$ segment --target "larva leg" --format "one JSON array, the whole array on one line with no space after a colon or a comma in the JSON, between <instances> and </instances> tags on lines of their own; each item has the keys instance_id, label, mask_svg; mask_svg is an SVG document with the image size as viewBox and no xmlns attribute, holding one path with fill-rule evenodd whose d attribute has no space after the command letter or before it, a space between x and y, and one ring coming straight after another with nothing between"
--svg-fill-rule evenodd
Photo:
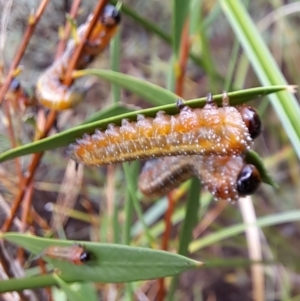
<instances>
[{"instance_id":1,"label":"larva leg","mask_svg":"<svg viewBox=\"0 0 300 301\"><path fill-rule=\"evenodd\" d=\"M222 106L225 107L230 105L229 97L226 91L224 91L222 97Z\"/></svg>"},{"instance_id":2,"label":"larva leg","mask_svg":"<svg viewBox=\"0 0 300 301\"><path fill-rule=\"evenodd\" d=\"M208 93L207 96L206 101L206 105L210 107L217 107L213 99L212 93ZM187 106L188 107L184 102L183 100L179 98L179 99L176 100L176 105L179 110L179 111L186 110ZM227 94L226 92L226 96L223 97L225 97L227 96L228 102L229 104L229 99Z\"/></svg>"},{"instance_id":3,"label":"larva leg","mask_svg":"<svg viewBox=\"0 0 300 301\"><path fill-rule=\"evenodd\" d=\"M212 93L208 93L207 96L206 103L210 105L216 104L215 103L213 99Z\"/></svg>"},{"instance_id":4,"label":"larva leg","mask_svg":"<svg viewBox=\"0 0 300 301\"><path fill-rule=\"evenodd\" d=\"M176 100L176 105L177 107L180 111L186 107L186 105L185 105L183 100L179 98L179 99Z\"/></svg>"}]
</instances>

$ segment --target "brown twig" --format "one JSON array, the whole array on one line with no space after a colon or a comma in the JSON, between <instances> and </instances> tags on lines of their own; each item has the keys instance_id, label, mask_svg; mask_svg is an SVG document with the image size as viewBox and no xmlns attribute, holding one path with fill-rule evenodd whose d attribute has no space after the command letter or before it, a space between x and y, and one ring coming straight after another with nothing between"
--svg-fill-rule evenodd
<instances>
[{"instance_id":1,"label":"brown twig","mask_svg":"<svg viewBox=\"0 0 300 301\"><path fill-rule=\"evenodd\" d=\"M28 219L31 217L30 212L31 201L32 199L34 188L33 190L33 185L32 181L31 181L26 190L25 196L24 197L22 213L21 220L21 227L20 231L23 233L24 233L28 224ZM21 265L22 264L24 263L24 250L23 248L19 248L18 251L18 259ZM32 221L29 223L32 224Z\"/></svg>"},{"instance_id":2,"label":"brown twig","mask_svg":"<svg viewBox=\"0 0 300 301\"><path fill-rule=\"evenodd\" d=\"M10 215L6 220L3 225L1 230L4 232L8 231L12 223L13 219L20 204L23 198L26 188L32 180L34 176L37 167L43 154L44 153L38 153L33 155L33 158L29 167L28 173L29 173L28 177L24 178L23 185L21 185L20 190L14 201L12 206ZM42 136L41 135L41 139L47 136L56 118L56 113L55 111L51 111L48 116L45 130Z\"/></svg>"},{"instance_id":3,"label":"brown twig","mask_svg":"<svg viewBox=\"0 0 300 301\"><path fill-rule=\"evenodd\" d=\"M68 86L70 86L71 85L73 80L72 75L73 71L74 71L81 54L86 42L88 39L97 21L105 6L108 2L108 0L99 0L97 4L93 13L93 16L85 33L82 39L75 49L71 59L70 60L68 67L64 76L64 78L63 83Z\"/></svg>"},{"instance_id":4,"label":"brown twig","mask_svg":"<svg viewBox=\"0 0 300 301\"><path fill-rule=\"evenodd\" d=\"M39 258L38 260L38 264L41 271L42 276L47 274L47 270L46 265L42 258ZM45 287L46 292L48 296L48 300L51 301L53 300L52 292L51 287Z\"/></svg>"},{"instance_id":5,"label":"brown twig","mask_svg":"<svg viewBox=\"0 0 300 301\"><path fill-rule=\"evenodd\" d=\"M9 137L10 139L11 145L14 149L17 145L15 135L13 127L10 109L10 105L11 104L8 103L4 104L5 115L8 121L8 125L7 128ZM21 184L23 180L23 176L20 162L19 158L17 158L14 160L16 167L16 171L19 179L19 183Z\"/></svg>"},{"instance_id":6,"label":"brown twig","mask_svg":"<svg viewBox=\"0 0 300 301\"><path fill-rule=\"evenodd\" d=\"M57 49L55 59L57 59L60 57L64 50L71 31L71 26L69 22L66 22L63 34L63 36L60 40ZM74 0L70 11L70 16L71 18L75 18L77 14L81 1L82 0L76 0L75 2Z\"/></svg>"},{"instance_id":7,"label":"brown twig","mask_svg":"<svg viewBox=\"0 0 300 301\"><path fill-rule=\"evenodd\" d=\"M42 153L38 153L34 155L28 171L29 175L28 177L24 179L23 184L20 190L13 203L11 210L10 216L6 220L3 225L1 230L4 232L8 231L12 223L15 214L23 199L26 188L30 183L33 180L36 169L43 155L43 151ZM82 45L80 48L76 47L71 60L68 70L66 71L65 78L67 78L68 71L71 80L71 75L73 71L70 66L74 66L75 67L79 57L80 57L80 51L82 50L86 40L85 39L92 30L94 25L105 6L107 2L106 0L99 0L99 2L95 9L93 14L94 16L89 26L85 35L78 46ZM42 139L47 136L54 123L57 116L57 111L50 111L49 116L48 116L44 133L42 133L40 139ZM64 83L69 86L72 82L72 79L69 83Z\"/></svg>"},{"instance_id":8,"label":"brown twig","mask_svg":"<svg viewBox=\"0 0 300 301\"><path fill-rule=\"evenodd\" d=\"M180 96L182 97L183 95L183 90L185 74L187 62L188 61L190 45L191 45L189 34L189 21L190 20L186 19L183 30L182 31L181 45L179 57L179 74L176 78L176 82L175 86L176 88L175 93Z\"/></svg>"},{"instance_id":9,"label":"brown twig","mask_svg":"<svg viewBox=\"0 0 300 301\"><path fill-rule=\"evenodd\" d=\"M165 230L163 235L161 249L166 251L168 248L171 231L171 221L175 205L175 201L172 192L169 192L167 198L168 196L168 208L164 218L165 226ZM159 278L158 281L159 287L158 291L157 300L163 300L165 296L164 279L165 278Z\"/></svg>"},{"instance_id":10,"label":"brown twig","mask_svg":"<svg viewBox=\"0 0 300 301\"><path fill-rule=\"evenodd\" d=\"M35 208L31 208L31 215L36 224L38 224L40 228L44 230L46 232L50 230L50 228L48 224L45 219L42 218L34 209Z\"/></svg>"},{"instance_id":11,"label":"brown twig","mask_svg":"<svg viewBox=\"0 0 300 301\"><path fill-rule=\"evenodd\" d=\"M5 81L0 90L0 104L1 104L14 76L14 73L19 64L20 61L26 49L30 39L34 31L36 26L40 19L46 7L49 2L49 0L43 0L40 4L39 8L34 16L31 15L28 22L28 26L25 33L19 49L10 68L10 69Z\"/></svg>"}]
</instances>

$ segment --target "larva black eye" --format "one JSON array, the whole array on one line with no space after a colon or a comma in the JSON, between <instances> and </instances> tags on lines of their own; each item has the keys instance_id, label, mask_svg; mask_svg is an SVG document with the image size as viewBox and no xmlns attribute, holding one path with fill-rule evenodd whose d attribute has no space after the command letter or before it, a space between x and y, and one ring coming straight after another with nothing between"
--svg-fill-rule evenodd
<instances>
[{"instance_id":1,"label":"larva black eye","mask_svg":"<svg viewBox=\"0 0 300 301\"><path fill-rule=\"evenodd\" d=\"M261 179L260 174L258 170L255 166L251 164L247 164L246 166L245 164L238 176L237 181L237 189L238 193L242 196L250 195L254 193L258 188L261 182Z\"/></svg>"},{"instance_id":2,"label":"larva black eye","mask_svg":"<svg viewBox=\"0 0 300 301\"><path fill-rule=\"evenodd\" d=\"M91 256L89 252L85 251L80 255L80 261L82 262L86 262L90 260L91 258Z\"/></svg>"},{"instance_id":3,"label":"larva black eye","mask_svg":"<svg viewBox=\"0 0 300 301\"><path fill-rule=\"evenodd\" d=\"M185 105L183 100L179 98L176 100L176 105L177 107L180 111L186 107L186 105Z\"/></svg>"},{"instance_id":4,"label":"larva black eye","mask_svg":"<svg viewBox=\"0 0 300 301\"><path fill-rule=\"evenodd\" d=\"M111 27L121 22L121 15L119 10L117 10L114 6L110 5L106 5L102 16L102 22L105 26L110 27Z\"/></svg>"},{"instance_id":5,"label":"larva black eye","mask_svg":"<svg viewBox=\"0 0 300 301\"><path fill-rule=\"evenodd\" d=\"M261 119L257 111L257 110L250 106L245 105L239 107L239 111L242 117L242 118L246 125L248 129L250 135L252 139L254 139L260 135L262 128L262 124Z\"/></svg>"},{"instance_id":6,"label":"larva black eye","mask_svg":"<svg viewBox=\"0 0 300 301\"><path fill-rule=\"evenodd\" d=\"M20 81L18 79L14 78L13 78L11 82L10 87L9 89L13 92L14 92L18 91L21 87Z\"/></svg>"}]
</instances>

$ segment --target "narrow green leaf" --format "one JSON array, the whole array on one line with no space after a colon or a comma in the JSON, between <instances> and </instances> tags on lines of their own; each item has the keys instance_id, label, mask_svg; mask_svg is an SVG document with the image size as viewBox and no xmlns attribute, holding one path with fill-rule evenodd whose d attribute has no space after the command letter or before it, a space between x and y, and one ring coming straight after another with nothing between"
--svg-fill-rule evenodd
<instances>
[{"instance_id":1,"label":"narrow green leaf","mask_svg":"<svg viewBox=\"0 0 300 301\"><path fill-rule=\"evenodd\" d=\"M93 133L97 129L105 130L110 122L120 126L122 119L126 118L130 120L136 120L138 114L143 114L149 117L154 117L159 110L164 111L168 114L174 114L179 112L174 101L174 104L167 105L143 110L140 110L116 116L82 125L73 128L46 138L6 151L0 154L0 162L1 162L21 156L53 149L65 146L75 141L76 138L80 138L84 133ZM254 98L261 97L268 94L286 90L290 91L293 86L272 86L270 87L262 87L238 91L228 93L230 99L231 105L241 104ZM206 97L187 101L186 104L193 108L198 107L203 107L206 102ZM222 93L214 96L215 101L219 105L221 105Z\"/></svg>"},{"instance_id":2,"label":"narrow green leaf","mask_svg":"<svg viewBox=\"0 0 300 301\"><path fill-rule=\"evenodd\" d=\"M191 28L190 30L192 37L196 35L199 37L199 41L201 49L201 54L203 61L204 68L206 71L208 82L209 91L214 92L217 90L216 84L216 80L218 76L217 71L215 67L215 61L211 54L212 52L210 48L210 44L207 30L203 30L203 24L204 20L203 17L204 13L202 11L204 1L198 0L193 0L190 6L190 24ZM194 28L194 31L191 30Z\"/></svg>"},{"instance_id":3,"label":"narrow green leaf","mask_svg":"<svg viewBox=\"0 0 300 301\"><path fill-rule=\"evenodd\" d=\"M192 232L198 221L199 200L200 192L200 187L201 187L199 179L195 178L192 181L188 196L186 207L186 212L182 227L180 234L179 248L178 253L182 255L187 255L188 251L188 246L192 239Z\"/></svg>"},{"instance_id":4,"label":"narrow green leaf","mask_svg":"<svg viewBox=\"0 0 300 301\"><path fill-rule=\"evenodd\" d=\"M110 56L111 66L111 70L116 71L118 72L120 69L120 58L121 40L120 33L121 27L119 30L111 41L110 44ZM112 85L112 90L114 102L116 103L120 101L121 94L120 87L116 85Z\"/></svg>"},{"instance_id":5,"label":"narrow green leaf","mask_svg":"<svg viewBox=\"0 0 300 301\"><path fill-rule=\"evenodd\" d=\"M117 85L134 93L140 96L150 103L155 106L162 105L174 102L179 97L175 94L161 87L141 79L128 75L122 73L116 72L110 70L92 69L86 69L81 71L76 71L76 76L82 76L93 75L97 76L102 79L106 80L113 84Z\"/></svg>"},{"instance_id":6,"label":"narrow green leaf","mask_svg":"<svg viewBox=\"0 0 300 301\"><path fill-rule=\"evenodd\" d=\"M130 195L132 203L139 220L143 226L143 229L146 235L148 242L149 247L153 244L154 240L151 235L147 226L146 222L145 222L142 209L138 200L136 192L138 191L138 178L140 170L140 162L136 161L137 162L127 163L123 163L123 167L125 175L127 182L127 189Z\"/></svg>"},{"instance_id":7,"label":"narrow green leaf","mask_svg":"<svg viewBox=\"0 0 300 301\"><path fill-rule=\"evenodd\" d=\"M200 267L202 263L190 259L183 256L162 251L145 248L130 247L123 245L96 243L89 242L80 242L83 247L91 254L91 260L82 265L76 265L68 261L57 259L51 259L47 257L42 257L47 261L60 270L60 278L66 282L76 282L85 281L108 283L128 282L172 276L191 269ZM7 233L2 235L2 238L28 250L35 254L40 254L46 248L52 246L59 246L70 247L79 242L48 239L15 233ZM16 280L8 280L0 282L0 293L8 290L18 290L28 288L36 287L34 281L40 277L32 277L30 278L24 278L27 287L22 286L22 281L17 282L18 286L12 289L11 283L13 281L16 285ZM48 286L56 283L53 277L47 277L43 283Z\"/></svg>"},{"instance_id":8,"label":"narrow green leaf","mask_svg":"<svg viewBox=\"0 0 300 301\"><path fill-rule=\"evenodd\" d=\"M186 207L186 212L182 227L180 234L179 248L178 253L182 255L187 255L188 251L188 247L193 237L192 232L198 221L199 200L200 190L200 183L199 179L195 178L192 181L191 189L189 191L188 199ZM178 282L178 276L175 276L172 280L170 288L168 294L168 300L174 300L174 295Z\"/></svg>"},{"instance_id":9,"label":"narrow green leaf","mask_svg":"<svg viewBox=\"0 0 300 301\"><path fill-rule=\"evenodd\" d=\"M229 238L244 232L246 228L250 226L249 224L238 224L221 230L197 240L193 241L189 246L189 252L193 253L203 248L217 243L224 239ZM263 217L257 219L257 222L253 224L254 226L261 227L271 226L300 220L300 210L295 210L293 211L289 211L282 213L267 216Z\"/></svg>"},{"instance_id":10,"label":"narrow green leaf","mask_svg":"<svg viewBox=\"0 0 300 301\"><path fill-rule=\"evenodd\" d=\"M70 301L87 301L86 296L82 295L80 292L72 290L70 286L70 285L63 281L59 276L54 273L53 276L57 283L60 287L65 293Z\"/></svg>"},{"instance_id":11,"label":"narrow green leaf","mask_svg":"<svg viewBox=\"0 0 300 301\"><path fill-rule=\"evenodd\" d=\"M246 162L254 165L257 167L263 182L268 184L276 188L278 188L278 186L273 180L271 176L266 169L261 157L255 152L251 150L249 150L246 154Z\"/></svg>"},{"instance_id":12,"label":"narrow green leaf","mask_svg":"<svg viewBox=\"0 0 300 301\"><path fill-rule=\"evenodd\" d=\"M287 82L280 70L274 58L267 47L255 25L255 24L242 4L240 0L220 0L221 7L238 38L247 55L248 58L258 78L263 85L267 85L286 84ZM271 103L281 121L282 124L299 158L300 158L300 129L299 125L300 107L295 97L290 94L281 93L270 96Z\"/></svg>"},{"instance_id":13,"label":"narrow green leaf","mask_svg":"<svg viewBox=\"0 0 300 301\"><path fill-rule=\"evenodd\" d=\"M102 109L97 112L93 114L82 123L83 124L87 124L99 120L111 117L116 116L123 114L128 113L133 111L133 109L128 106L124 104L118 103L116 103L107 108Z\"/></svg>"},{"instance_id":14,"label":"narrow green leaf","mask_svg":"<svg viewBox=\"0 0 300 301\"><path fill-rule=\"evenodd\" d=\"M190 0L184 0L186 1L178 0L173 0L173 5L172 22L173 28L172 32L173 40L173 50L175 54L176 57L178 58L181 41L181 36L183 27L187 16Z\"/></svg>"},{"instance_id":15,"label":"narrow green leaf","mask_svg":"<svg viewBox=\"0 0 300 301\"><path fill-rule=\"evenodd\" d=\"M134 212L134 208L133 201L131 197L131 194L129 190L126 190L125 209L124 211L125 215L125 219L123 235L123 243L127 245L130 245L131 239L131 227L133 220Z\"/></svg>"},{"instance_id":16,"label":"narrow green leaf","mask_svg":"<svg viewBox=\"0 0 300 301\"><path fill-rule=\"evenodd\" d=\"M171 45L173 44L173 40L171 36L154 23L144 18L143 17L128 6L122 3L121 12L132 18L135 22L143 27L143 28L156 35L162 40L166 42L167 44ZM190 54L190 56L194 63L202 67L204 67L202 58L199 56L194 54ZM223 79L219 74L217 78L221 81L223 81ZM118 0L111 0L111 3L116 4Z\"/></svg>"},{"instance_id":17,"label":"narrow green leaf","mask_svg":"<svg viewBox=\"0 0 300 301\"><path fill-rule=\"evenodd\" d=\"M165 32L158 26L150 21L149 21L144 18L138 13L133 9L129 8L131 7L125 4L122 4L121 9L122 13L123 13L132 18L135 22L139 24L147 30L155 34L161 38L163 40L169 44L173 43L172 42L171 36L169 35ZM116 3L117 5L118 0L111 0L110 2L115 5Z\"/></svg>"}]
</instances>

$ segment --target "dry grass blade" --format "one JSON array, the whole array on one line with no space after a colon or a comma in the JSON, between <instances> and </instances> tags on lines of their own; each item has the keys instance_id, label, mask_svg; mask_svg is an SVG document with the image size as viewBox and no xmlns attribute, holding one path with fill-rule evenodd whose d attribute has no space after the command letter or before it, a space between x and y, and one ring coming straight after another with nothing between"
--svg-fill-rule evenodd
<instances>
[{"instance_id":1,"label":"dry grass blade","mask_svg":"<svg viewBox=\"0 0 300 301\"><path fill-rule=\"evenodd\" d=\"M11 9L12 4L12 0L6 1L2 0L1 2L0 0L0 6L2 9L1 21L0 34L0 68L3 67L4 63L4 49L6 40L7 26Z\"/></svg>"},{"instance_id":2,"label":"dry grass blade","mask_svg":"<svg viewBox=\"0 0 300 301\"><path fill-rule=\"evenodd\" d=\"M259 226L255 225L256 221L256 216L251 197L246 197L239 200L239 205L243 218L244 222L249 225L245 231L247 240L249 256L251 260L256 261L262 261L262 254L259 230ZM253 264L251 267L251 272L253 287L253 300L260 301L265 300L264 277L264 267L260 264Z\"/></svg>"},{"instance_id":3,"label":"dry grass blade","mask_svg":"<svg viewBox=\"0 0 300 301\"><path fill-rule=\"evenodd\" d=\"M67 221L68 217L66 213L70 209L74 208L81 186L83 178L83 170L84 168L82 164L79 164L76 170L76 164L73 160L69 160L66 169L64 177L62 182L60 188L56 203L61 209L60 211L53 211L53 214L51 222L51 228L55 231L64 226Z\"/></svg>"}]
</instances>

